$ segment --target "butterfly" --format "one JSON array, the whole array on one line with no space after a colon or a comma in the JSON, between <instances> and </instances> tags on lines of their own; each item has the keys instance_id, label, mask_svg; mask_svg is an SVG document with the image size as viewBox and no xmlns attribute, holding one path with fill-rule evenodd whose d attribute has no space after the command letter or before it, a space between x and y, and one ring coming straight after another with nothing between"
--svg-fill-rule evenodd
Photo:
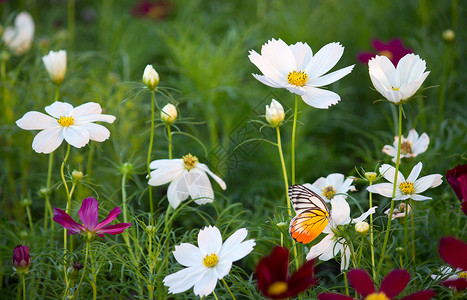
<instances>
[{"instance_id":1,"label":"butterfly","mask_svg":"<svg viewBox=\"0 0 467 300\"><path fill-rule=\"evenodd\" d=\"M291 185L288 190L289 196L296 214L296 216L290 221L289 230L291 237L298 242L305 244L309 243L317 237L322 232L329 222L330 214L329 209L322 197L311 190L302 185Z\"/></svg>"}]
</instances>

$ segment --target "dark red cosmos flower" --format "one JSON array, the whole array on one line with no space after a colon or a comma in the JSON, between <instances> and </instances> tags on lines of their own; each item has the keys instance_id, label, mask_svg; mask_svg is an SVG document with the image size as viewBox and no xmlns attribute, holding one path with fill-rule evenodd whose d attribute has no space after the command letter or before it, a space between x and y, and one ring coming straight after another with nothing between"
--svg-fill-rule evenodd
<instances>
[{"instance_id":1,"label":"dark red cosmos flower","mask_svg":"<svg viewBox=\"0 0 467 300\"><path fill-rule=\"evenodd\" d=\"M29 247L25 245L17 245L14 249L13 253L12 260L13 265L17 272L22 273L26 273L28 269L31 264L31 261L29 251Z\"/></svg>"},{"instance_id":2,"label":"dark red cosmos flower","mask_svg":"<svg viewBox=\"0 0 467 300\"><path fill-rule=\"evenodd\" d=\"M142 0L132 9L132 14L137 17L147 17L154 20L159 20L164 18L168 16L172 8L171 3L163 0L158 0L154 2L146 0Z\"/></svg>"},{"instance_id":3,"label":"dark red cosmos flower","mask_svg":"<svg viewBox=\"0 0 467 300\"><path fill-rule=\"evenodd\" d=\"M378 55L383 55L388 57L396 67L400 59L407 54L414 52L410 49L404 47L401 40L397 38L391 40L386 44L382 41L378 39L373 39L372 44L376 51L376 53L372 52L362 52L358 55L358 59L361 63L368 64L369 60Z\"/></svg>"},{"instance_id":4,"label":"dark red cosmos flower","mask_svg":"<svg viewBox=\"0 0 467 300\"><path fill-rule=\"evenodd\" d=\"M406 270L400 269L391 271L382 281L379 291L376 291L375 287L369 275L365 270L357 269L353 269L348 274L349 281L358 294L360 294L366 300L389 300L393 299L402 292L407 285L410 279L410 275ZM437 294L431 290L423 290L401 298L401 300L423 300L432 298ZM352 297L335 293L323 293L318 296L318 300L350 300L355 299Z\"/></svg>"},{"instance_id":5,"label":"dark red cosmos flower","mask_svg":"<svg viewBox=\"0 0 467 300\"><path fill-rule=\"evenodd\" d=\"M453 237L442 237L440 240L439 250L439 254L443 260L455 268L462 269L458 279L447 280L443 282L443 285L460 291L467 289L467 244Z\"/></svg>"},{"instance_id":6,"label":"dark red cosmos flower","mask_svg":"<svg viewBox=\"0 0 467 300\"><path fill-rule=\"evenodd\" d=\"M257 279L258 289L267 297L273 299L282 299L292 297L306 290L317 283L318 279L313 277L314 260L308 261L291 276L288 276L289 256L289 251L285 248L276 246L273 250L270 256L262 258L258 264L255 271Z\"/></svg>"},{"instance_id":7,"label":"dark red cosmos flower","mask_svg":"<svg viewBox=\"0 0 467 300\"><path fill-rule=\"evenodd\" d=\"M447 171L446 176L447 180L451 186L460 202L462 207L463 212L467 215L467 163L462 165L458 165L454 168Z\"/></svg>"}]
</instances>

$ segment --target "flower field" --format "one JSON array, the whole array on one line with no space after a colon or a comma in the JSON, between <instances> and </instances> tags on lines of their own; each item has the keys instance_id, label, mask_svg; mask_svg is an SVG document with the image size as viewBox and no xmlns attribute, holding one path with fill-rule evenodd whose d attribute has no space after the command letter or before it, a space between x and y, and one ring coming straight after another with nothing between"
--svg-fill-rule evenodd
<instances>
[{"instance_id":1,"label":"flower field","mask_svg":"<svg viewBox=\"0 0 467 300\"><path fill-rule=\"evenodd\" d=\"M314 1L112 0L4 0L0 2L0 286L2 299L349 299L383 300L396 299L464 299L467 295L467 89L465 85L465 4L460 1L333 1Z\"/></svg>"}]
</instances>

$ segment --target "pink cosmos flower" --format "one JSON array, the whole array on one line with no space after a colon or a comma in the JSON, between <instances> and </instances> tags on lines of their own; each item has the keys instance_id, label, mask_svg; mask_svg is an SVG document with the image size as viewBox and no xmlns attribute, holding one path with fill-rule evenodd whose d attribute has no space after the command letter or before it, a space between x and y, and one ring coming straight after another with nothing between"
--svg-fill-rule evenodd
<instances>
[{"instance_id":1,"label":"pink cosmos flower","mask_svg":"<svg viewBox=\"0 0 467 300\"><path fill-rule=\"evenodd\" d=\"M95 236L104 237L105 233L113 235L119 234L132 225L131 223L121 223L113 225L107 225L110 223L121 213L121 209L118 207L114 208L102 222L98 223L98 201L91 197L83 200L82 206L79 211L79 215L82 225L76 222L64 211L58 208L54 208L54 216L53 220L55 221L65 228L69 230L69 234L80 234L89 241L94 240Z\"/></svg>"},{"instance_id":2,"label":"pink cosmos flower","mask_svg":"<svg viewBox=\"0 0 467 300\"><path fill-rule=\"evenodd\" d=\"M29 252L29 247L25 245L17 245L14 249L13 253L12 260L13 265L17 272L22 273L26 273L28 269L31 264L31 260Z\"/></svg>"},{"instance_id":3,"label":"pink cosmos flower","mask_svg":"<svg viewBox=\"0 0 467 300\"><path fill-rule=\"evenodd\" d=\"M414 52L410 49L404 47L402 42L400 39L396 38L391 40L387 44L382 41L378 39L373 39L372 44L374 48L377 52L376 53L372 52L361 52L358 56L359 61L364 64L368 64L369 60L373 58L377 55L383 55L389 58L390 61L396 66L399 60L407 54Z\"/></svg>"},{"instance_id":4,"label":"pink cosmos flower","mask_svg":"<svg viewBox=\"0 0 467 300\"><path fill-rule=\"evenodd\" d=\"M459 291L467 290L467 244L462 241L452 237L443 237L440 239L439 250L439 254L443 260L453 267L461 270L459 278L455 279L449 279L443 282L444 286L452 288Z\"/></svg>"},{"instance_id":5,"label":"pink cosmos flower","mask_svg":"<svg viewBox=\"0 0 467 300\"><path fill-rule=\"evenodd\" d=\"M462 208L463 212L467 215L467 163L462 165L458 165L454 168L446 171L446 178L461 203Z\"/></svg>"}]
</instances>

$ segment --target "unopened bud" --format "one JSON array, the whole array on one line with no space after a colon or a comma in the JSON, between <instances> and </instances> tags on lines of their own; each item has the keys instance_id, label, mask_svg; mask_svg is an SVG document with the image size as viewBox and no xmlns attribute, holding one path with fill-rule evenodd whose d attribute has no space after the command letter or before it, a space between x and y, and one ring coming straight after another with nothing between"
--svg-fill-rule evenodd
<instances>
[{"instance_id":1,"label":"unopened bud","mask_svg":"<svg viewBox=\"0 0 467 300\"><path fill-rule=\"evenodd\" d=\"M146 227L146 231L148 235L152 236L154 235L156 231L156 227L152 225L147 225Z\"/></svg>"},{"instance_id":2,"label":"unopened bud","mask_svg":"<svg viewBox=\"0 0 467 300\"><path fill-rule=\"evenodd\" d=\"M134 172L134 167L132 163L126 162L120 166L120 170L121 174L126 174L126 176L132 175Z\"/></svg>"},{"instance_id":3,"label":"unopened bud","mask_svg":"<svg viewBox=\"0 0 467 300\"><path fill-rule=\"evenodd\" d=\"M443 40L447 42L453 42L455 39L455 33L452 29L448 29L443 31L442 36Z\"/></svg>"},{"instance_id":4,"label":"unopened bud","mask_svg":"<svg viewBox=\"0 0 467 300\"><path fill-rule=\"evenodd\" d=\"M149 89L154 91L159 83L160 79L158 74L155 70L152 65L147 65L144 71L143 76L143 81L148 88Z\"/></svg>"},{"instance_id":5,"label":"unopened bud","mask_svg":"<svg viewBox=\"0 0 467 300\"><path fill-rule=\"evenodd\" d=\"M81 269L83 269L83 265L81 263L77 262L73 262L71 266L69 268L68 266L67 272L69 279L73 280L77 278Z\"/></svg>"},{"instance_id":6,"label":"unopened bud","mask_svg":"<svg viewBox=\"0 0 467 300\"><path fill-rule=\"evenodd\" d=\"M163 122L168 125L172 124L176 119L178 115L178 114L177 110L175 106L169 103L162 108L161 113L160 115Z\"/></svg>"},{"instance_id":7,"label":"unopened bud","mask_svg":"<svg viewBox=\"0 0 467 300\"><path fill-rule=\"evenodd\" d=\"M368 223L364 221L360 221L355 224L355 229L357 232L358 233L363 236L367 235L368 231L369 231L370 227Z\"/></svg>"},{"instance_id":8,"label":"unopened bud","mask_svg":"<svg viewBox=\"0 0 467 300\"><path fill-rule=\"evenodd\" d=\"M279 227L280 229L284 229L288 227L288 225L284 222L280 222L276 224L278 228Z\"/></svg>"},{"instance_id":9,"label":"unopened bud","mask_svg":"<svg viewBox=\"0 0 467 300\"><path fill-rule=\"evenodd\" d=\"M28 207L28 206L32 205L32 203L31 199L27 198L25 198L20 201L20 205L24 207Z\"/></svg>"},{"instance_id":10,"label":"unopened bud","mask_svg":"<svg viewBox=\"0 0 467 300\"><path fill-rule=\"evenodd\" d=\"M45 187L41 187L38 193L38 194L40 198L45 199L48 193L48 189Z\"/></svg>"},{"instance_id":11,"label":"unopened bud","mask_svg":"<svg viewBox=\"0 0 467 300\"><path fill-rule=\"evenodd\" d=\"M81 171L73 170L72 172L72 176L73 180L78 181L83 177L83 173Z\"/></svg>"},{"instance_id":12,"label":"unopened bud","mask_svg":"<svg viewBox=\"0 0 467 300\"><path fill-rule=\"evenodd\" d=\"M284 110L282 106L279 102L274 99L272 99L270 106L266 104L266 116L265 116L268 123L274 127L276 127L280 126L285 116Z\"/></svg>"},{"instance_id":13,"label":"unopened bud","mask_svg":"<svg viewBox=\"0 0 467 300\"><path fill-rule=\"evenodd\" d=\"M29 247L25 245L19 245L14 248L12 259L12 262L14 267L18 273L22 273L23 274L27 273L28 269L31 264L31 260L29 252Z\"/></svg>"},{"instance_id":14,"label":"unopened bud","mask_svg":"<svg viewBox=\"0 0 467 300\"><path fill-rule=\"evenodd\" d=\"M375 172L365 172L364 175L366 179L370 182L371 182L375 181L377 177L377 173Z\"/></svg>"},{"instance_id":15,"label":"unopened bud","mask_svg":"<svg viewBox=\"0 0 467 300\"><path fill-rule=\"evenodd\" d=\"M403 247L398 247L395 249L396 253L401 254L403 254L405 252Z\"/></svg>"}]
</instances>

